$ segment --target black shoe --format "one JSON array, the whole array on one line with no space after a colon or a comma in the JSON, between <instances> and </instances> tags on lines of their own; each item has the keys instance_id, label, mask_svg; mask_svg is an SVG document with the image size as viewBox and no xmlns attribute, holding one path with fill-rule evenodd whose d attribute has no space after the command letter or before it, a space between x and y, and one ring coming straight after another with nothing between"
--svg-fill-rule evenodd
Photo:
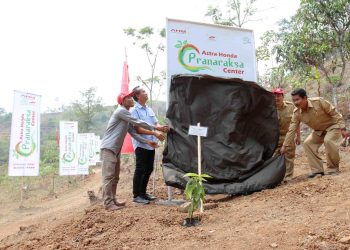
<instances>
[{"instance_id":1,"label":"black shoe","mask_svg":"<svg viewBox=\"0 0 350 250\"><path fill-rule=\"evenodd\" d=\"M149 204L150 203L149 200L147 200L140 196L138 196L134 198L133 201L133 202L141 204Z\"/></svg>"},{"instance_id":2,"label":"black shoe","mask_svg":"<svg viewBox=\"0 0 350 250\"><path fill-rule=\"evenodd\" d=\"M149 201L153 201L157 199L158 198L149 194L146 194L141 197Z\"/></svg>"},{"instance_id":3,"label":"black shoe","mask_svg":"<svg viewBox=\"0 0 350 250\"><path fill-rule=\"evenodd\" d=\"M319 175L323 176L324 174L324 172L318 172L316 173L312 173L308 174L308 178L313 178L317 176L318 175Z\"/></svg>"}]
</instances>

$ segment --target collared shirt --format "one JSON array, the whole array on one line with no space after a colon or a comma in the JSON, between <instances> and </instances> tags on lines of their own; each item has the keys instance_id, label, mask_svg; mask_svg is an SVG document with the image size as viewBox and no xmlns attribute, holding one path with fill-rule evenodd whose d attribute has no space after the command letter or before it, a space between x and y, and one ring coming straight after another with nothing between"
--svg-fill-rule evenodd
<instances>
[{"instance_id":1,"label":"collared shirt","mask_svg":"<svg viewBox=\"0 0 350 250\"><path fill-rule=\"evenodd\" d=\"M282 106L281 107L277 107L278 120L279 122L280 136L284 136L287 134L292 117L295 107L292 102L284 101Z\"/></svg>"},{"instance_id":2,"label":"collared shirt","mask_svg":"<svg viewBox=\"0 0 350 250\"><path fill-rule=\"evenodd\" d=\"M293 111L295 108L295 107L292 102L284 101L281 107L277 107L277 113L278 117L280 134L279 141L278 145L282 145L284 141L286 135L288 131L291 121L293 113Z\"/></svg>"},{"instance_id":3,"label":"collared shirt","mask_svg":"<svg viewBox=\"0 0 350 250\"><path fill-rule=\"evenodd\" d=\"M336 110L332 104L320 97L313 98L308 98L308 107L305 111L299 108L294 109L291 123L285 141L283 145L287 146L293 143L293 139L300 123L303 122L315 131L317 135L321 136L325 132L334 129L340 129L345 128L345 122L341 114L338 112Z\"/></svg>"},{"instance_id":4,"label":"collared shirt","mask_svg":"<svg viewBox=\"0 0 350 250\"><path fill-rule=\"evenodd\" d=\"M119 154L123 144L127 132L129 132L132 137L144 143L148 142L138 134L137 134L132 125L141 127L149 130L153 130L154 126L143 121L138 119L134 118L126 108L121 105L114 111L108 123L106 131L101 143L101 149L108 149L112 151L116 154Z\"/></svg>"},{"instance_id":5,"label":"collared shirt","mask_svg":"<svg viewBox=\"0 0 350 250\"><path fill-rule=\"evenodd\" d=\"M146 105L144 106L137 102L134 107L131 111L131 115L135 118L141 120L142 120L154 126L156 125L158 121L152 109ZM155 150L147 144L143 143L143 142L133 138L132 142L135 150L138 146L139 147L150 150ZM148 141L153 141L158 142L157 138L155 136L151 135L146 135L140 134L141 137Z\"/></svg>"}]
</instances>

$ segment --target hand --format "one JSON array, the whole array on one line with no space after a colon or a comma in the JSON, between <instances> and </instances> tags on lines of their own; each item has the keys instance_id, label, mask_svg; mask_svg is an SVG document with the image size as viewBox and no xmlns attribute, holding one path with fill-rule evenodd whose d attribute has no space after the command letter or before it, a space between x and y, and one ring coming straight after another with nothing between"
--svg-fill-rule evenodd
<instances>
[{"instance_id":1,"label":"hand","mask_svg":"<svg viewBox=\"0 0 350 250\"><path fill-rule=\"evenodd\" d=\"M349 134L346 129L341 129L341 133L343 138L345 138L349 137Z\"/></svg>"},{"instance_id":2,"label":"hand","mask_svg":"<svg viewBox=\"0 0 350 250\"><path fill-rule=\"evenodd\" d=\"M162 125L164 126L160 125L157 125L155 128L156 130L166 133L170 130L169 129L168 125Z\"/></svg>"},{"instance_id":3,"label":"hand","mask_svg":"<svg viewBox=\"0 0 350 250\"><path fill-rule=\"evenodd\" d=\"M299 137L298 135L295 139L295 143L296 145L300 145L301 143L300 135Z\"/></svg>"},{"instance_id":4,"label":"hand","mask_svg":"<svg viewBox=\"0 0 350 250\"><path fill-rule=\"evenodd\" d=\"M285 150L286 152L285 146L282 146L280 150L280 152L282 155L285 154Z\"/></svg>"},{"instance_id":5,"label":"hand","mask_svg":"<svg viewBox=\"0 0 350 250\"><path fill-rule=\"evenodd\" d=\"M165 137L162 133L156 131L155 130L154 135L158 140L163 141L164 141Z\"/></svg>"},{"instance_id":6,"label":"hand","mask_svg":"<svg viewBox=\"0 0 350 250\"><path fill-rule=\"evenodd\" d=\"M148 141L147 144L153 148L158 148L158 146L157 142L152 141Z\"/></svg>"}]
</instances>

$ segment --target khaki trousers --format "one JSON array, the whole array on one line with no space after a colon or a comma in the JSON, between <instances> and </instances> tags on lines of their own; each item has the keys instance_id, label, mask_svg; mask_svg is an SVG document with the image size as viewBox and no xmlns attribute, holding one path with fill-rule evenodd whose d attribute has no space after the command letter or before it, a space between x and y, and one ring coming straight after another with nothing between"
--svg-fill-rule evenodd
<instances>
[{"instance_id":1,"label":"khaki trousers","mask_svg":"<svg viewBox=\"0 0 350 250\"><path fill-rule=\"evenodd\" d=\"M324 144L326 152L327 166L329 172L337 172L339 169L339 164L340 158L339 153L339 149L341 142L342 137L339 129L333 129L329 131L325 131L320 137L314 130L305 140L303 146L308 159L309 164L312 172L317 173L324 172L323 163L318 151L321 145Z\"/></svg>"},{"instance_id":2,"label":"khaki trousers","mask_svg":"<svg viewBox=\"0 0 350 250\"><path fill-rule=\"evenodd\" d=\"M296 146L294 142L293 143L293 144L285 148L285 155L284 153L286 168L285 179L290 179L293 177L294 167L294 162ZM285 136L280 136L278 146L274 153L273 157L280 154L280 150L282 146L285 139Z\"/></svg>"},{"instance_id":3,"label":"khaki trousers","mask_svg":"<svg viewBox=\"0 0 350 250\"><path fill-rule=\"evenodd\" d=\"M103 202L105 207L109 206L115 203L115 199L117 186L119 180L120 166L120 154L116 155L113 151L107 149L103 149L102 152L102 186Z\"/></svg>"}]
</instances>

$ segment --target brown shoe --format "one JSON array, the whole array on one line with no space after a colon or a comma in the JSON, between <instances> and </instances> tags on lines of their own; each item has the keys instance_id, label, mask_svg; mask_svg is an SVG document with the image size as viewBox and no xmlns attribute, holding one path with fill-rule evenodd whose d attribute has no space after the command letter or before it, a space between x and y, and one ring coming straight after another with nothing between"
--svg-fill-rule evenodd
<instances>
[{"instance_id":1,"label":"brown shoe","mask_svg":"<svg viewBox=\"0 0 350 250\"><path fill-rule=\"evenodd\" d=\"M112 204L110 205L105 207L106 210L113 211L119 210L125 207L114 205L116 204Z\"/></svg>"},{"instance_id":2,"label":"brown shoe","mask_svg":"<svg viewBox=\"0 0 350 250\"><path fill-rule=\"evenodd\" d=\"M124 207L126 204L126 202L124 201L119 200L119 201L115 199L114 202L116 206L119 206Z\"/></svg>"},{"instance_id":3,"label":"brown shoe","mask_svg":"<svg viewBox=\"0 0 350 250\"><path fill-rule=\"evenodd\" d=\"M331 170L326 172L325 171L325 175L336 175L340 173L340 171L338 170Z\"/></svg>"}]
</instances>

